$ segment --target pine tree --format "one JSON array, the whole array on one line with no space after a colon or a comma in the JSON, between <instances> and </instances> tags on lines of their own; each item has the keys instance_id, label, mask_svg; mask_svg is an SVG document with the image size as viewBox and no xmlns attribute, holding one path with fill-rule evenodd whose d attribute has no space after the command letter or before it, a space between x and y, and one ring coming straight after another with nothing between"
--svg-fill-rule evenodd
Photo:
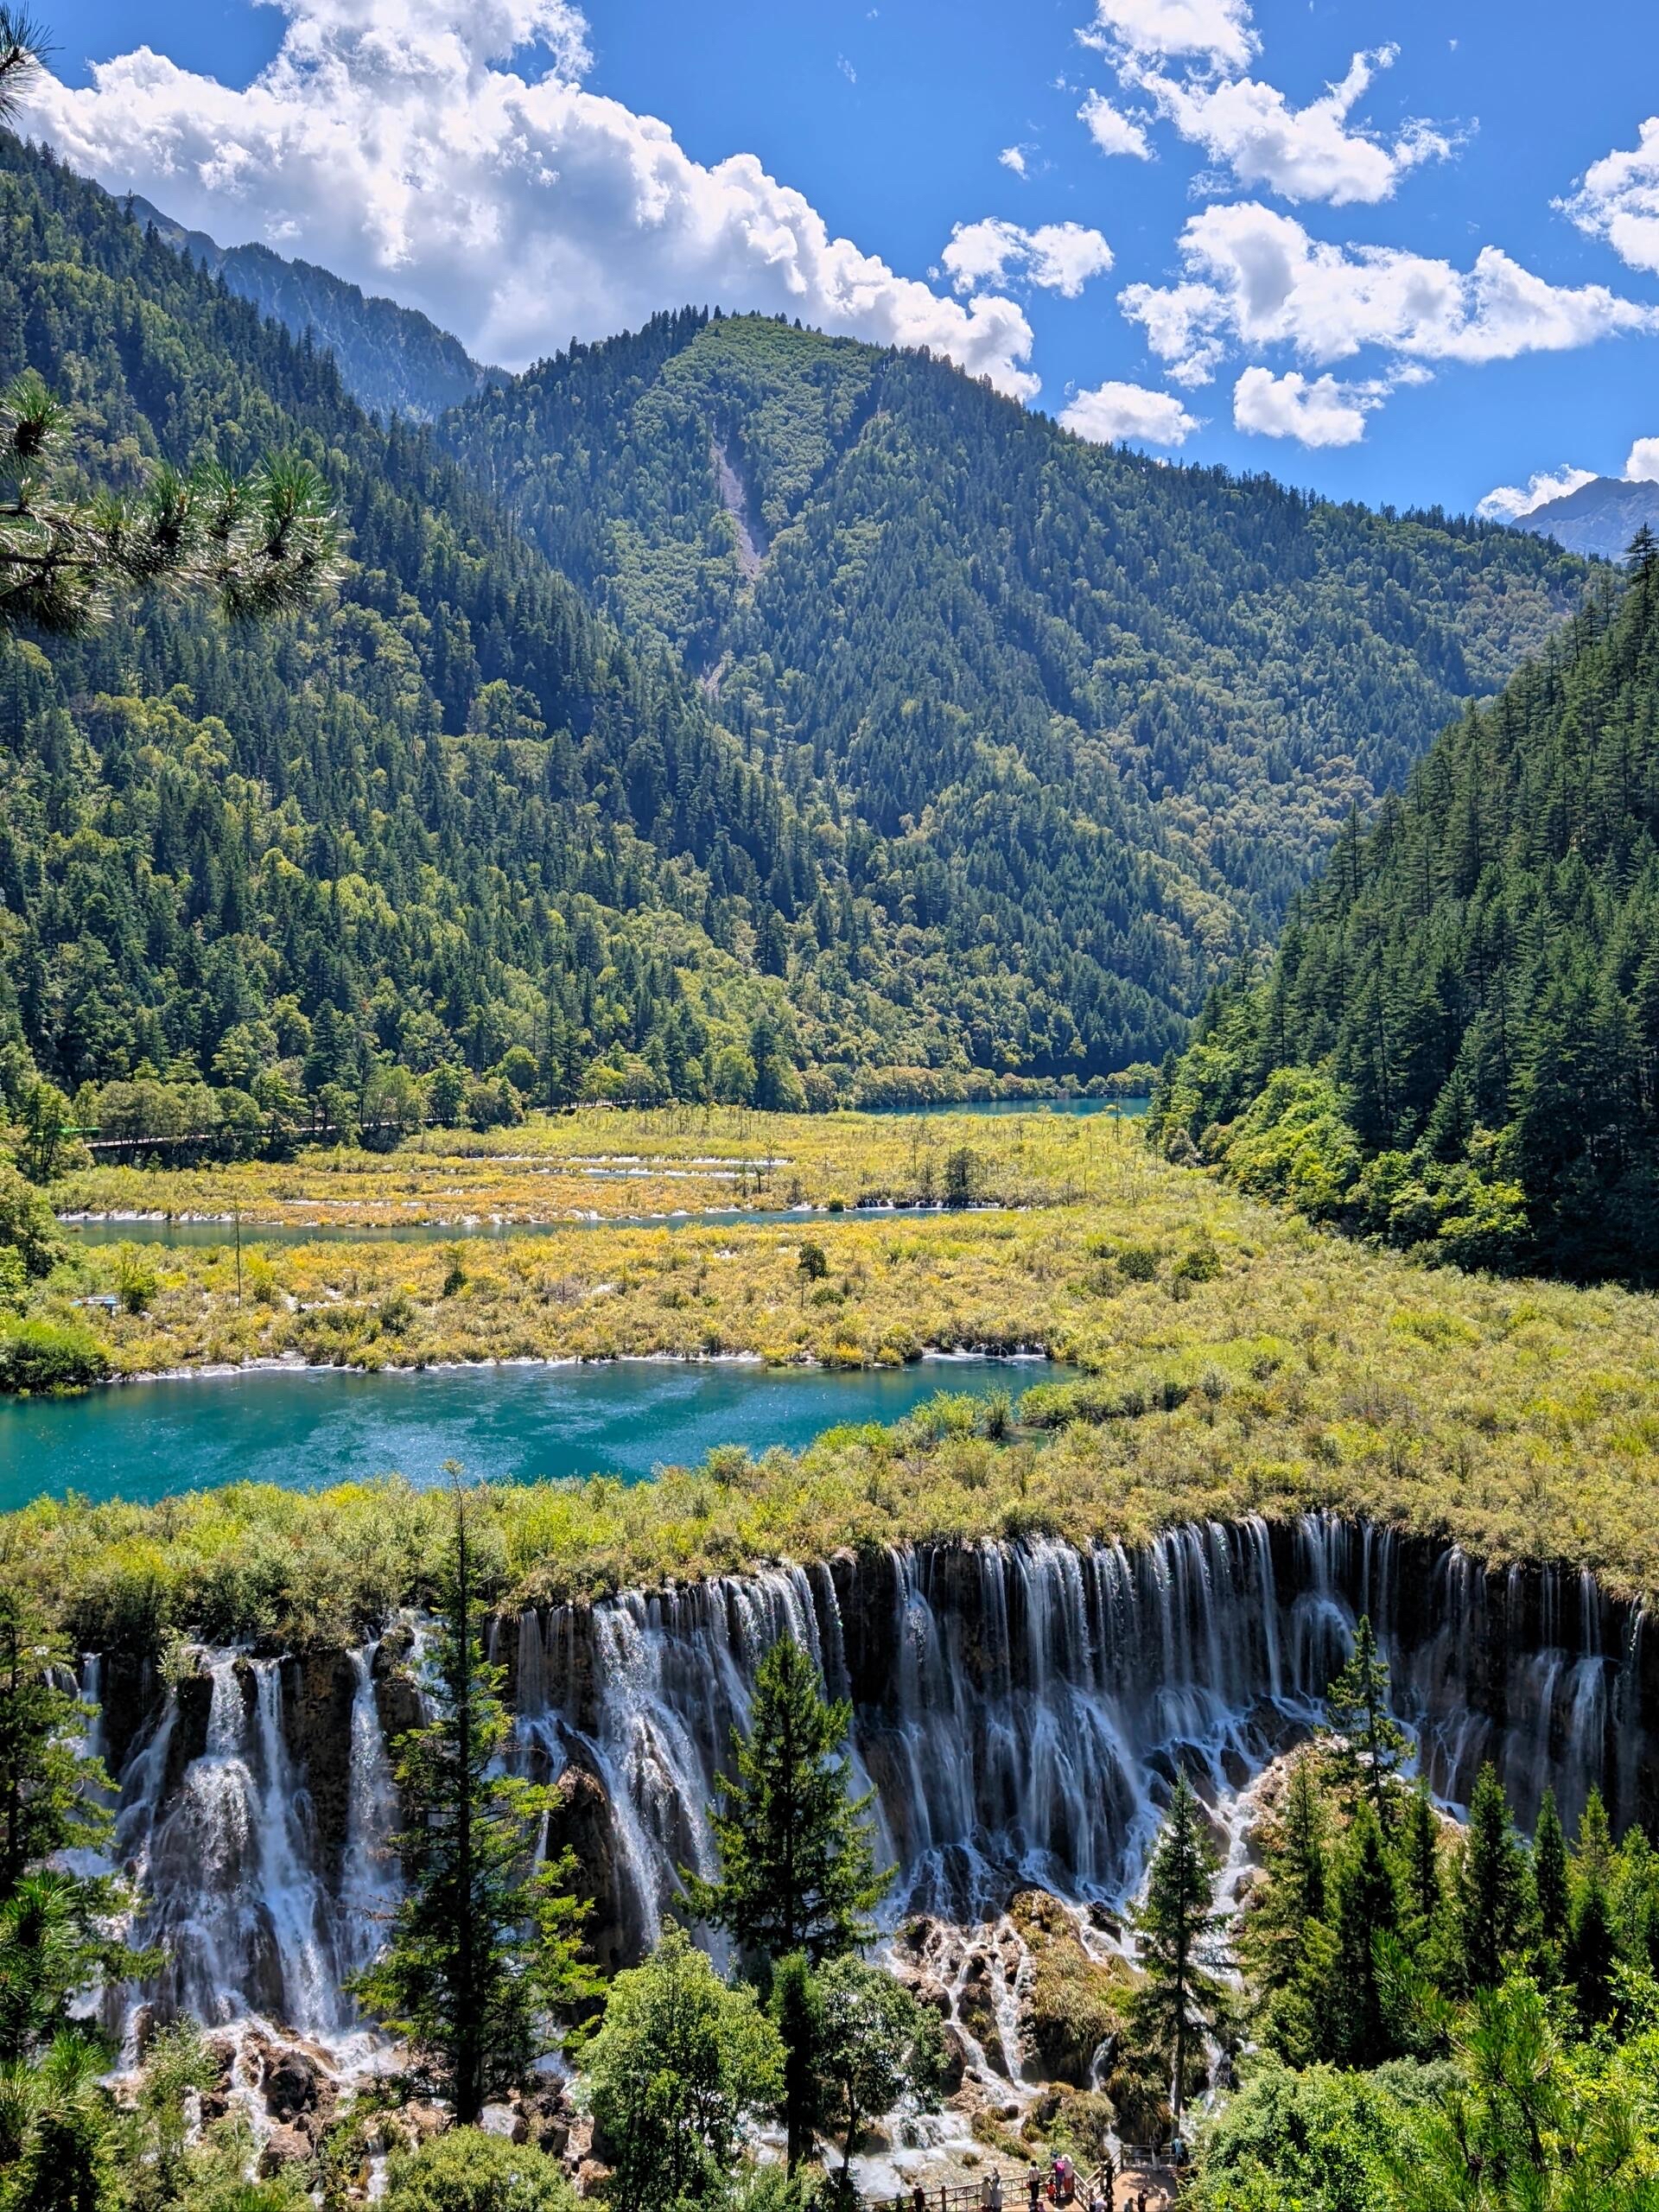
<instances>
[{"instance_id":1,"label":"pine tree","mask_svg":"<svg viewBox=\"0 0 1659 2212\"><path fill-rule=\"evenodd\" d=\"M721 1802L709 1812L721 1859L721 1875L712 1881L683 1869L682 1878L689 1905L700 1919L730 1934L741 1952L769 1963L801 1950L812 1964L861 1945L873 1931L869 1917L897 1871L876 1872L873 1853L872 1796L849 1799L844 1748L852 1717L849 1704L823 1698L815 1663L798 1643L787 1636L774 1644L758 1667L748 1730L734 1733L734 1773L720 1780Z\"/></svg>"},{"instance_id":2,"label":"pine tree","mask_svg":"<svg viewBox=\"0 0 1659 2212\"><path fill-rule=\"evenodd\" d=\"M1458 1882L1457 1912L1463 1981L1471 1993L1495 1987L1503 1979L1524 1930L1525 1868L1509 1808L1495 1769L1489 1762L1481 1768L1472 1796Z\"/></svg>"},{"instance_id":3,"label":"pine tree","mask_svg":"<svg viewBox=\"0 0 1659 2212\"><path fill-rule=\"evenodd\" d=\"M0 1904L11 1898L28 1871L59 1853L98 1846L111 1825L103 1801L111 1787L108 1776L79 1748L87 1713L73 1691L60 1687L70 1658L35 1600L16 1585L0 1585Z\"/></svg>"},{"instance_id":4,"label":"pine tree","mask_svg":"<svg viewBox=\"0 0 1659 2212\"><path fill-rule=\"evenodd\" d=\"M818 1980L804 1952L795 1952L777 1961L772 1970L769 2011L783 2050L781 2109L786 2133L786 2164L791 2173L810 2150L814 2135L823 2117L817 2059L824 2040L823 1999Z\"/></svg>"},{"instance_id":5,"label":"pine tree","mask_svg":"<svg viewBox=\"0 0 1659 2212\"><path fill-rule=\"evenodd\" d=\"M1304 1978L1309 1928L1323 1921L1327 1902L1326 1854L1329 1821L1314 1758L1302 1755L1291 1766L1282 1810L1264 1856L1264 1882L1252 1899L1240 1934L1240 1952L1257 1987L1269 1998L1289 1990ZM1273 2039L1282 2047L1287 2040L1300 2046L1300 2033L1292 2031L1281 2007L1276 2009Z\"/></svg>"},{"instance_id":6,"label":"pine tree","mask_svg":"<svg viewBox=\"0 0 1659 2212\"><path fill-rule=\"evenodd\" d=\"M1363 1804L1351 1826L1338 1887L1337 1918L1338 1976L1335 2008L1340 2063L1357 2068L1371 2068L1394 2054L1385 2016L1377 1955L1378 1939L1393 1934L1400 1923L1398 1898L1382 1834L1370 1804Z\"/></svg>"},{"instance_id":7,"label":"pine tree","mask_svg":"<svg viewBox=\"0 0 1659 2212\"><path fill-rule=\"evenodd\" d=\"M1414 1938L1420 1942L1433 1934L1438 1924L1446 1897L1440 1863L1440 1827L1426 1782L1421 1781L1410 1796L1399 1849L1405 1903L1416 1925Z\"/></svg>"},{"instance_id":8,"label":"pine tree","mask_svg":"<svg viewBox=\"0 0 1659 2212\"><path fill-rule=\"evenodd\" d=\"M1593 1878L1606 1885L1611 1879L1616 1854L1605 1803L1599 1789L1592 1787L1577 1827L1572 1855L1573 1874L1580 1880Z\"/></svg>"},{"instance_id":9,"label":"pine tree","mask_svg":"<svg viewBox=\"0 0 1659 2212\"><path fill-rule=\"evenodd\" d=\"M1326 1901L1325 1838L1327 1821L1313 1761L1305 1757L1298 1759L1292 1770L1284 1815L1282 1848L1279 1863L1296 1918L1301 1923L1323 1917Z\"/></svg>"},{"instance_id":10,"label":"pine tree","mask_svg":"<svg viewBox=\"0 0 1659 2212\"><path fill-rule=\"evenodd\" d=\"M1578 2013L1586 2032L1611 2017L1614 2007L1614 1982L1620 1954L1607 1889L1599 1872L1593 1871L1582 1880L1573 1904L1570 1928L1562 1958L1563 1977L1571 1986Z\"/></svg>"},{"instance_id":11,"label":"pine tree","mask_svg":"<svg viewBox=\"0 0 1659 2212\"><path fill-rule=\"evenodd\" d=\"M384 1952L352 1986L361 2004L411 2045L416 2078L451 2100L459 2125L474 2125L491 2096L520 2083L537 2058L558 2043L550 2016L555 2009L595 1993L599 1983L579 1957L584 1907L568 1892L575 1871L573 1855L537 1865L537 1840L543 1818L559 1804L558 1790L493 1770L512 1733L501 1696L505 1671L486 1660L467 1496L455 1476L454 1533L428 1658L426 1688L431 1719L393 1745L396 1778L412 1824L397 1840L407 1885Z\"/></svg>"},{"instance_id":12,"label":"pine tree","mask_svg":"<svg viewBox=\"0 0 1659 2212\"><path fill-rule=\"evenodd\" d=\"M1535 1831L1532 1859L1532 1876L1537 1924L1543 1942L1559 1951L1568 1933L1570 1903L1567 1847L1553 1789L1545 1790Z\"/></svg>"},{"instance_id":13,"label":"pine tree","mask_svg":"<svg viewBox=\"0 0 1659 2212\"><path fill-rule=\"evenodd\" d=\"M1184 1773L1180 1775L1151 1862L1145 1896L1132 1917L1144 1980L1135 1998L1135 2018L1142 2042L1166 2056L1170 2067L1172 2108L1179 2120L1205 2035L1218 2027L1225 2011L1225 1993L1217 1974L1225 1964L1222 1937L1226 1917L1214 1910L1214 1888L1220 1865L1197 1797Z\"/></svg>"},{"instance_id":14,"label":"pine tree","mask_svg":"<svg viewBox=\"0 0 1659 2212\"><path fill-rule=\"evenodd\" d=\"M1326 1691L1326 1724L1332 1736L1330 1757L1333 1772L1353 1803L1362 1796L1368 1798L1383 1835L1392 1833L1395 1811L1390 1784L1409 1751L1408 1738L1389 1709L1389 1670L1380 1656L1369 1617L1362 1616L1357 1625L1352 1650L1347 1663Z\"/></svg>"}]
</instances>

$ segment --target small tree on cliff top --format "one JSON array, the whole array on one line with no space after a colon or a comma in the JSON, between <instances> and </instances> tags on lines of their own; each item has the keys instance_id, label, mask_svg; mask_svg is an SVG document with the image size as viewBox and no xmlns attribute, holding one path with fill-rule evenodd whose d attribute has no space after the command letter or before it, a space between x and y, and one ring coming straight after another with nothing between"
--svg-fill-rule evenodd
<instances>
[{"instance_id":1,"label":"small tree on cliff top","mask_svg":"<svg viewBox=\"0 0 1659 2212\"><path fill-rule=\"evenodd\" d=\"M491 1770L511 1732L500 1696L504 1671L485 1659L467 1495L456 1480L453 1538L429 1654L427 1698L432 1719L394 1744L397 1782L412 1818L398 1845L408 1885L384 1953L352 1986L362 2005L411 2044L416 2079L451 2099L460 2124L474 2124L489 2098L519 2083L537 2058L556 2044L553 2011L597 1991L597 1976L580 1961L580 1927L587 1909L569 1893L575 1869L572 1854L537 1866L536 1847L543 1819L559 1802L557 1789Z\"/></svg>"},{"instance_id":2,"label":"small tree on cliff top","mask_svg":"<svg viewBox=\"0 0 1659 2212\"><path fill-rule=\"evenodd\" d=\"M1328 1725L1333 1735L1330 1764L1352 1803L1363 1796L1369 1800L1384 1836L1392 1833L1395 1807L1392 1784L1410 1749L1408 1737L1390 1712L1389 1699L1389 1669L1380 1656L1370 1618L1363 1616L1357 1625L1352 1651L1346 1665L1328 1688L1325 1699Z\"/></svg>"}]
</instances>

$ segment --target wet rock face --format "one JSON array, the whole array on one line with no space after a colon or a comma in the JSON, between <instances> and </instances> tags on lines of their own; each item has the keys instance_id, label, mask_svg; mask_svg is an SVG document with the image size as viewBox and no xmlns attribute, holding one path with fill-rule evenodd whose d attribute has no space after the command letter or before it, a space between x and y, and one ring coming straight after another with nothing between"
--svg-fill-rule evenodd
<instances>
[{"instance_id":1,"label":"wet rock face","mask_svg":"<svg viewBox=\"0 0 1659 2212\"><path fill-rule=\"evenodd\" d=\"M107 1655L100 1663L97 1683L97 1701L101 1716L101 1750L107 1770L112 1777L121 1774L136 1740L156 1719L162 1701L162 1688L151 1662L123 1652Z\"/></svg>"},{"instance_id":2,"label":"wet rock face","mask_svg":"<svg viewBox=\"0 0 1659 2212\"><path fill-rule=\"evenodd\" d=\"M376 1646L371 1671L377 1712L382 1732L388 1744L421 1725L423 1715L420 1698L408 1668L414 1647L414 1637L407 1626L400 1624L388 1630Z\"/></svg>"},{"instance_id":3,"label":"wet rock face","mask_svg":"<svg viewBox=\"0 0 1659 2212\"><path fill-rule=\"evenodd\" d=\"M308 2163L314 2156L315 2147L308 2138L296 2128L283 2125L274 2126L259 2154L258 2171L261 2178L274 2178L290 2167Z\"/></svg>"},{"instance_id":4,"label":"wet rock face","mask_svg":"<svg viewBox=\"0 0 1659 2212\"><path fill-rule=\"evenodd\" d=\"M610 1970L630 1963L627 1901L617 1864L617 1838L612 1807L600 1780L589 1767L572 1762L556 1778L562 1801L549 1820L548 1845L550 1858L569 1849L577 1867L576 1893L593 1901L584 1933L586 1944L594 1959Z\"/></svg>"},{"instance_id":5,"label":"wet rock face","mask_svg":"<svg viewBox=\"0 0 1659 2212\"><path fill-rule=\"evenodd\" d=\"M315 1652L285 1662L283 1669L283 1720L289 1750L309 1799L325 1879L337 1885L347 1838L352 1758L352 1709L359 1679L348 1653Z\"/></svg>"},{"instance_id":6,"label":"wet rock face","mask_svg":"<svg viewBox=\"0 0 1659 2212\"><path fill-rule=\"evenodd\" d=\"M1085 1946L1078 1918L1059 1898L1040 1891L1025 1891L1011 1900L1008 1919L1025 1946L1029 1967L1020 1978L1022 2026L1034 2074L1040 2079L1082 2088L1090 2085L1097 2063L1106 2063L1121 2032L1135 1975L1121 1958L1092 1955Z\"/></svg>"}]
</instances>

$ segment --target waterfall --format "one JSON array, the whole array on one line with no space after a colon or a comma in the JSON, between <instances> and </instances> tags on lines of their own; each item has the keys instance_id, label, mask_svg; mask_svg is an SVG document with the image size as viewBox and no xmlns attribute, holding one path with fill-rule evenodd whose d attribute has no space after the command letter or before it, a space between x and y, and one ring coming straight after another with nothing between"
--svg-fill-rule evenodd
<instances>
[{"instance_id":1,"label":"waterfall","mask_svg":"<svg viewBox=\"0 0 1659 2212\"><path fill-rule=\"evenodd\" d=\"M1032 1885L1111 1908L1135 1885L1177 1770L1185 1770L1232 1834L1237 1797L1273 1753L1311 1726L1362 1610L1370 1614L1432 1786L1450 1804L1466 1802L1480 1760L1494 1758L1524 1820L1553 1785L1570 1825L1592 1785L1604 1788L1618 1825L1659 1810L1659 1768L1647 1735L1652 1645L1639 1610L1612 1606L1592 1581L1558 1570L1487 1572L1458 1549L1314 1515L1293 1523L1192 1523L1142 1547L1079 1548L1046 1538L900 1548L526 1612L492 1640L510 1675L521 1769L568 1781L563 1829L595 1900L591 1937L602 1961L624 1963L653 1938L677 1893L679 1868L715 1871L708 1810L750 1707L755 1668L780 1636L798 1639L852 1707L850 1782L873 1795L879 1853L898 1872L887 1910L975 1923L995 1918L1014 1889ZM165 1943L170 1960L157 2001L218 2022L250 2012L327 2037L353 2025L340 1980L371 1956L398 1890L391 1840L400 1821L377 1694L380 1656L372 1643L356 1651L286 1661L204 1650L132 1738L122 1768L115 1853L146 1889L141 1940ZM82 1673L89 1703L103 1681L95 1660Z\"/></svg>"},{"instance_id":2,"label":"waterfall","mask_svg":"<svg viewBox=\"0 0 1659 2212\"><path fill-rule=\"evenodd\" d=\"M374 1694L373 1665L378 1643L372 1643L350 1655L355 1681L350 1715L351 1744L346 1825L341 1878L338 1949L343 1970L356 1973L369 1964L384 1941L386 1923L397 1902L400 1885L392 1840L400 1825L397 1794Z\"/></svg>"}]
</instances>

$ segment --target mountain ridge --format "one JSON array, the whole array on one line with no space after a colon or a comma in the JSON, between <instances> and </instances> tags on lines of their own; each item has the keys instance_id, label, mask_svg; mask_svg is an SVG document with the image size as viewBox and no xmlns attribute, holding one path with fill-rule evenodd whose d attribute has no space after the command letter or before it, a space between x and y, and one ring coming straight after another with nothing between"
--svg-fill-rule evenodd
<instances>
[{"instance_id":1,"label":"mountain ridge","mask_svg":"<svg viewBox=\"0 0 1659 2212\"><path fill-rule=\"evenodd\" d=\"M204 232L189 230L140 195L116 195L140 225L152 225L166 242L223 278L231 290L283 325L296 338L310 337L334 354L348 390L365 407L385 416L397 413L429 422L506 373L474 360L461 342L421 312L371 293L312 262L283 256L259 242L226 249Z\"/></svg>"},{"instance_id":2,"label":"mountain ridge","mask_svg":"<svg viewBox=\"0 0 1659 2212\"><path fill-rule=\"evenodd\" d=\"M1568 550L1586 556L1617 561L1623 557L1640 528L1659 529L1659 483L1598 477L1571 493L1536 508L1523 518L1521 526L1539 535L1552 537Z\"/></svg>"}]
</instances>

